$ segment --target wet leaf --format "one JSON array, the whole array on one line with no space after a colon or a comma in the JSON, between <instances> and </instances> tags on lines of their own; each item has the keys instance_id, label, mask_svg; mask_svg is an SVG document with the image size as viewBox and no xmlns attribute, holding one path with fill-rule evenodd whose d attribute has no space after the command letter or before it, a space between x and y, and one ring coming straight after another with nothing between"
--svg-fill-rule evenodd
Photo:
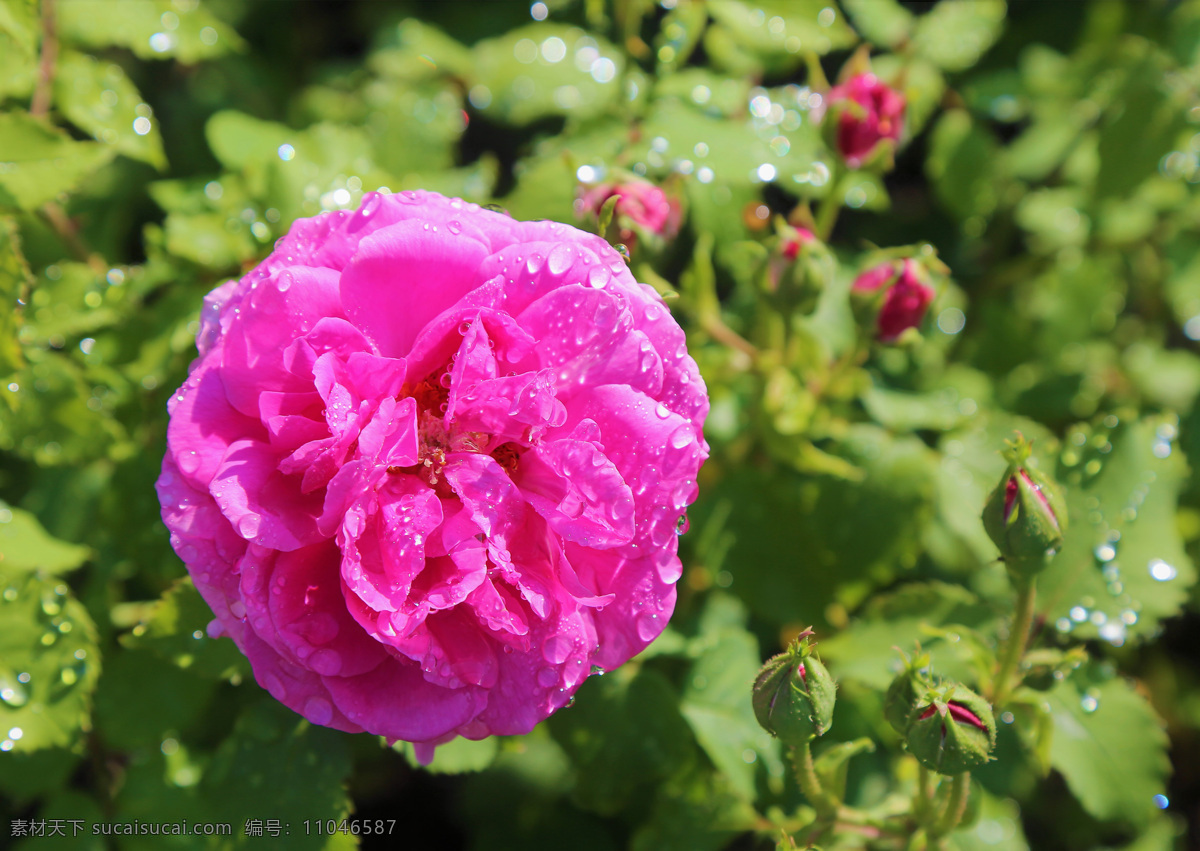
<instances>
[{"instance_id":1,"label":"wet leaf","mask_svg":"<svg viewBox=\"0 0 1200 851\"><path fill-rule=\"evenodd\" d=\"M548 115L568 115L580 119L595 116L616 100L621 91L620 79L625 65L623 56L611 44L571 27L545 24L533 24L478 43L474 49L473 85L485 87L486 95L478 90L476 104L486 115L507 123L523 125Z\"/></svg>"},{"instance_id":2,"label":"wet leaf","mask_svg":"<svg viewBox=\"0 0 1200 851\"><path fill-rule=\"evenodd\" d=\"M90 727L91 699L101 667L94 622L61 579L33 572L14 574L1 564L6 573L0 598L0 751L27 752L49 747L73 747Z\"/></svg>"},{"instance_id":3,"label":"wet leaf","mask_svg":"<svg viewBox=\"0 0 1200 851\"><path fill-rule=\"evenodd\" d=\"M89 56L72 51L64 51L59 58L55 78L54 103L67 119L99 141L112 146L120 153L162 169L166 164L158 122L138 91L119 65L102 63Z\"/></svg>"},{"instance_id":4,"label":"wet leaf","mask_svg":"<svg viewBox=\"0 0 1200 851\"><path fill-rule=\"evenodd\" d=\"M960 71L970 67L993 45L1002 32L1006 10L1005 0L959 0L955 2L937 4L925 15L918 18L913 37L913 46L918 53L945 70Z\"/></svg>"},{"instance_id":5,"label":"wet leaf","mask_svg":"<svg viewBox=\"0 0 1200 851\"><path fill-rule=\"evenodd\" d=\"M751 687L762 663L758 643L752 635L741 628L726 627L708 631L698 660L693 666L680 705L680 709L707 755L728 780L732 791L749 801L754 800L757 763L761 760L769 776L781 781L784 771L778 744L757 722L750 699Z\"/></svg>"},{"instance_id":6,"label":"wet leaf","mask_svg":"<svg viewBox=\"0 0 1200 851\"><path fill-rule=\"evenodd\" d=\"M1178 496L1187 476L1187 465L1175 441L1179 428L1171 415L1074 430L1064 443L1057 477L1066 490L1070 523L1063 549L1039 579L1038 609L1062 632L1089 638L1097 637L1119 646L1129 639L1153 634L1161 620L1178 612L1196 579L1195 569L1185 550L1174 518Z\"/></svg>"},{"instance_id":7,"label":"wet leaf","mask_svg":"<svg viewBox=\"0 0 1200 851\"><path fill-rule=\"evenodd\" d=\"M1050 750L1051 763L1065 778L1072 792L1088 812L1102 820L1120 820L1144 827L1156 810L1154 796L1163 793L1169 768L1166 752L1167 739L1161 722L1149 704L1125 681L1094 666L1082 669L1045 696L1055 725Z\"/></svg>"},{"instance_id":8,"label":"wet leaf","mask_svg":"<svg viewBox=\"0 0 1200 851\"><path fill-rule=\"evenodd\" d=\"M245 48L240 36L199 4L179 4L166 0L64 0L58 7L58 28L63 41L95 47L118 46L129 48L138 57L144 59L175 59L190 64Z\"/></svg>"},{"instance_id":9,"label":"wet leaf","mask_svg":"<svg viewBox=\"0 0 1200 851\"><path fill-rule=\"evenodd\" d=\"M0 145L5 161L0 168L0 208L32 210L74 188L80 180L113 157L113 150L99 143L74 141L65 133L23 112L0 112Z\"/></svg>"}]
</instances>

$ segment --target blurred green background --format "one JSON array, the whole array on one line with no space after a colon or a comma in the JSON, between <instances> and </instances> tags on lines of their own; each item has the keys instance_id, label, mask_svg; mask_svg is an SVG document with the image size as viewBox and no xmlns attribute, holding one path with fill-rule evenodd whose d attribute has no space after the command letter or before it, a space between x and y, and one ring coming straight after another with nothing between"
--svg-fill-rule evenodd
<instances>
[{"instance_id":1,"label":"blurred green background","mask_svg":"<svg viewBox=\"0 0 1200 851\"><path fill-rule=\"evenodd\" d=\"M403 848L753 849L774 847L802 799L773 741L754 723L748 688L759 663L812 623L841 692L831 741L871 737L880 747L851 764L847 795L862 806L884 806L915 772L879 712L898 646L932 646L941 669L966 678L1011 606L1011 592L977 515L1004 466L995 450L1018 427L1068 489L1073 532L1040 589L1037 638L1042 649L1086 648L1090 662L1066 673L1032 670L1033 709L1003 720L996 762L977 774L976 810L950 841L960 849L1200 847L1200 647L1193 562L1200 537L1197 400L1200 384L1200 2L826 0L552 0L545 2L252 2L248 0L0 0L0 445L0 735L0 834L28 820L231 822L233 838L68 836L19 840L27 848L283 847L268 819L290 826L286 847L383 847L384 841L316 827L327 819L393 820ZM664 288L711 390L710 458L681 548L685 568L676 619L642 658L581 688L575 703L524 738L444 746L430 770L417 769L407 749L307 725L264 695L231 643L205 637L209 615L168 544L153 489L164 447L167 398L187 374L203 294L262 259L295 218L356 205L366 190L424 188L586 227L572 206L583 177L624 171L661 183L685 203L685 228L663 251L634 251L634 273ZM816 119L814 98L864 44L876 74L907 95L906 131L892 169L846 173ZM948 270L919 340L872 347L847 303L849 281L891 249ZM772 222L806 205L838 213L815 311L785 312L763 288L761 270L777 247ZM53 84L38 84L48 43L55 47ZM722 328L750 342L756 356L729 345Z\"/></svg>"}]
</instances>

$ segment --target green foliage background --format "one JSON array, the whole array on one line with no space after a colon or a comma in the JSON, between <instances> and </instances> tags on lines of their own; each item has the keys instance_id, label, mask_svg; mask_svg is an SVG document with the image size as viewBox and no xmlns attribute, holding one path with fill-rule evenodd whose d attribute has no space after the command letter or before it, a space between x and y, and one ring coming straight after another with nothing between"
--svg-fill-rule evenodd
<instances>
[{"instance_id":1,"label":"green foliage background","mask_svg":"<svg viewBox=\"0 0 1200 851\"><path fill-rule=\"evenodd\" d=\"M1005 467L996 450L1019 428L1067 489L1073 530L1040 587L1037 642L1024 700L1002 723L996 761L977 774L972 815L951 840L957 848L1194 848L1200 841L1200 633L1194 613L1200 490L1190 473L1200 449L1200 194L1200 3L833 0L554 0L526 2L330 3L170 0L0 0L0 551L0 831L16 820L232 822L233 838L72 837L23 840L27 848L267 847L284 841L243 835L248 818L289 824L287 847L353 847L356 837L304 828L320 818L396 819L404 848L750 849L774 847L803 803L778 746L754 721L748 688L761 661L810 623L841 692L823 771L873 740L842 775L850 802L886 811L916 775L879 710L900 646L932 648L940 671L972 681L1013 603L978 511ZM584 685L574 704L524 738L443 746L429 771L415 768L410 749L312 727L264 695L231 643L206 637L207 611L168 544L153 489L164 447L167 397L186 375L203 294L261 259L296 217L356 205L366 190L425 188L572 224L580 169L633 171L668 185L687 205L684 232L660 252L634 252L635 273L667 290L712 393L709 460L685 537L678 613L665 634L635 662ZM811 95L865 44L876 72L909 98L905 137L892 171L841 172L813 116ZM882 257L875 246L949 267L920 339L852 357L858 337L846 294L856 272ZM776 245L768 222L807 201L827 216L833 253L816 313L783 321L756 271ZM48 40L57 47L52 85L38 84ZM1087 664L1061 663L1073 647L1089 650Z\"/></svg>"}]
</instances>

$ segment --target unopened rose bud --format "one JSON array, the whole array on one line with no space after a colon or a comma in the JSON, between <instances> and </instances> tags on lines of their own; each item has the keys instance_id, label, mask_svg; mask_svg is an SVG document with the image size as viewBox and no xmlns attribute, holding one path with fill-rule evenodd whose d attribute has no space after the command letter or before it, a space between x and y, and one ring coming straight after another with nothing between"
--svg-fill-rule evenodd
<instances>
[{"instance_id":1,"label":"unopened rose bud","mask_svg":"<svg viewBox=\"0 0 1200 851\"><path fill-rule=\"evenodd\" d=\"M827 95L828 109L838 116L836 142L838 151L849 167L858 168L875 153L880 142L898 143L903 131L906 102L903 95L880 81L872 73L860 73L851 77L845 82L832 88Z\"/></svg>"},{"instance_id":2,"label":"unopened rose bud","mask_svg":"<svg viewBox=\"0 0 1200 851\"><path fill-rule=\"evenodd\" d=\"M835 700L835 685L827 670L813 652L808 639L810 631L805 633L784 652L767 661L755 680L752 700L757 719L762 727L788 745L799 745L823 734L830 728Z\"/></svg>"},{"instance_id":3,"label":"unopened rose bud","mask_svg":"<svg viewBox=\"0 0 1200 851\"><path fill-rule=\"evenodd\" d=\"M775 301L775 306L785 312L809 313L814 309L818 298L835 274L835 262L829 249L807 228L788 225L781 222L778 226L778 240L767 260L763 285L765 290Z\"/></svg>"},{"instance_id":4,"label":"unopened rose bud","mask_svg":"<svg viewBox=\"0 0 1200 851\"><path fill-rule=\"evenodd\" d=\"M659 187L647 181L631 180L618 183L604 183L585 188L576 203L576 210L581 216L597 218L606 201L615 195L618 199L612 213L621 242L630 245L635 243L638 235L671 239L678 233L681 219L681 210L679 202L671 197Z\"/></svg>"},{"instance_id":5,"label":"unopened rose bud","mask_svg":"<svg viewBox=\"0 0 1200 851\"><path fill-rule=\"evenodd\" d=\"M780 252L787 260L796 260L802 247L816 241L815 235L805 227L789 227L787 231L781 237Z\"/></svg>"},{"instance_id":6,"label":"unopened rose bud","mask_svg":"<svg viewBox=\"0 0 1200 851\"><path fill-rule=\"evenodd\" d=\"M874 325L877 338L882 342L893 342L905 331L919 326L936 294L935 290L922 280L920 270L915 262L910 259L902 262L890 261L874 267L859 275L852 286L852 291L857 298L867 301L878 309L874 316Z\"/></svg>"},{"instance_id":7,"label":"unopened rose bud","mask_svg":"<svg viewBox=\"0 0 1200 851\"><path fill-rule=\"evenodd\" d=\"M928 657L924 656L912 661L905 660L905 668L897 675L889 686L884 699L884 714L886 719L896 732L904 736L913 717L919 701L932 685L931 679L927 671Z\"/></svg>"},{"instance_id":8,"label":"unopened rose bud","mask_svg":"<svg viewBox=\"0 0 1200 851\"><path fill-rule=\"evenodd\" d=\"M982 519L987 532L1000 551L1009 569L1023 575L1032 575L1044 569L1049 560L1061 546L1067 518L1066 506L1061 491L1051 479L1027 463L1031 453L1031 445L1019 434L1004 453L1009 464L1000 483L992 493L985 506Z\"/></svg>"},{"instance_id":9,"label":"unopened rose bud","mask_svg":"<svg viewBox=\"0 0 1200 851\"><path fill-rule=\"evenodd\" d=\"M990 704L980 696L959 685L951 685L938 689L931 689L919 700L906 732L906 746L920 763L930 769L946 775L954 775L977 768L988 761L996 740L995 720Z\"/></svg>"}]
</instances>

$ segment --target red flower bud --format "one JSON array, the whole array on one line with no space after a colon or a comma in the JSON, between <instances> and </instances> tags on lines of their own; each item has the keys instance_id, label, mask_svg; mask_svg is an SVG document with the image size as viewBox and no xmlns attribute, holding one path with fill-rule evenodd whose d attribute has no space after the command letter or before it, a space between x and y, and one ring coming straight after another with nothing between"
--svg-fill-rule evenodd
<instances>
[{"instance_id":1,"label":"red flower bud","mask_svg":"<svg viewBox=\"0 0 1200 851\"><path fill-rule=\"evenodd\" d=\"M641 181L631 181L626 183L613 184L609 183L599 184L585 190L577 203L577 210L582 214L597 216L605 202L614 195L618 196L614 212L614 216L621 230L621 238L627 243L633 242L633 228L668 239L673 238L680 228L681 209L677 200L671 198L660 188L652 183Z\"/></svg>"},{"instance_id":2,"label":"red flower bud","mask_svg":"<svg viewBox=\"0 0 1200 851\"><path fill-rule=\"evenodd\" d=\"M936 294L933 288L919 279L915 262L905 259L897 277L895 264L890 262L879 265L861 274L852 285L852 291L868 295L886 287L875 323L878 340L885 342L895 341L905 330L919 325Z\"/></svg>"},{"instance_id":3,"label":"red flower bud","mask_svg":"<svg viewBox=\"0 0 1200 851\"><path fill-rule=\"evenodd\" d=\"M903 122L906 103L903 95L880 81L871 73L854 75L846 82L833 88L828 95L830 109L841 105L837 137L837 147L845 162L852 168L858 168L870 155L880 141L887 139L898 142L903 130Z\"/></svg>"},{"instance_id":4,"label":"red flower bud","mask_svg":"<svg viewBox=\"0 0 1200 851\"><path fill-rule=\"evenodd\" d=\"M801 227L795 227L794 234L790 234L782 243L781 248L781 252L784 257L789 260L795 260L798 256L802 247L806 244L816 241L815 235L808 229Z\"/></svg>"}]
</instances>

